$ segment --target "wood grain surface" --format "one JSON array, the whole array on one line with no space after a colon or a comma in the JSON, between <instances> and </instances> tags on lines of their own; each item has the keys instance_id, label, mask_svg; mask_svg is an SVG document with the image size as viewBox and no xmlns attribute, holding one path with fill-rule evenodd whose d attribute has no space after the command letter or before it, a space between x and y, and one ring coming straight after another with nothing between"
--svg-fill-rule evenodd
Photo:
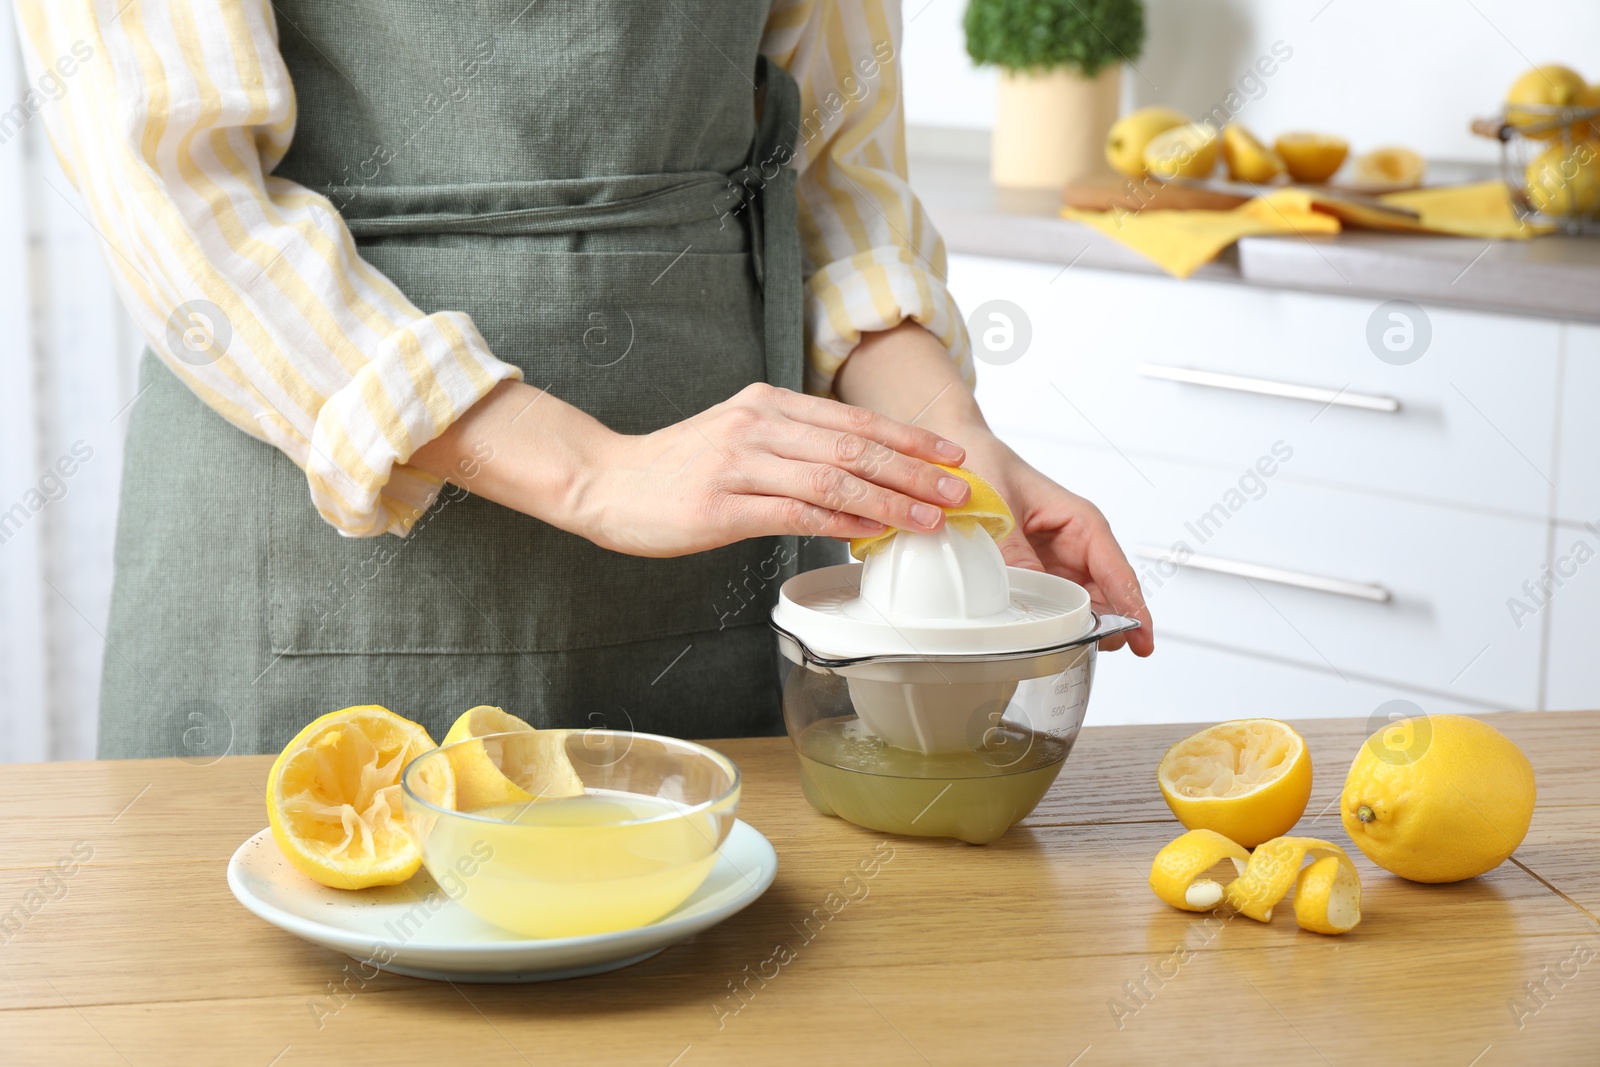
<instances>
[{"instance_id":1,"label":"wood grain surface","mask_svg":"<svg viewBox=\"0 0 1600 1067\"><path fill-rule=\"evenodd\" d=\"M782 738L716 742L745 772L743 817L771 839L781 859L777 881L762 899L728 922L621 973L529 986L455 985L384 975L358 986L333 1016L314 1009L349 961L273 928L245 911L227 891L224 866L236 846L263 826L267 757L230 757L205 766L170 760L0 766L0 924L0 1055L5 1064L409 1064L482 1065L786 1063L955 1064L1439 1064L1453 1067L1600 1062L1600 712L1484 715L1525 749L1538 773L1539 805L1528 837L1512 859L1483 878L1444 887L1410 884L1376 869L1352 848L1365 887L1362 926L1338 939L1298 931L1287 909L1270 925L1239 918L1211 925L1158 903L1145 884L1152 855L1180 831L1154 788L1154 764L1192 725L1086 728L1055 787L1032 816L993 846L890 837L894 853L853 901L807 939L799 926L885 838L813 812L801 798L793 752ZM1334 806L1349 762L1367 731L1363 719L1303 722L1316 770L1312 803L1296 832L1347 843ZM769 981L749 977L783 943L795 954Z\"/></svg>"}]
</instances>

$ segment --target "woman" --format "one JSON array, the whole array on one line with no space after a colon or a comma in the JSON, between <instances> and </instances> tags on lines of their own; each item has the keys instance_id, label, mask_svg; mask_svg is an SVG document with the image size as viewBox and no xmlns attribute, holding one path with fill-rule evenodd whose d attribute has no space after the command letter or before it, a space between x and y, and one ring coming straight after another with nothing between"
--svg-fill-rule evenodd
<instances>
[{"instance_id":1,"label":"woman","mask_svg":"<svg viewBox=\"0 0 1600 1067\"><path fill-rule=\"evenodd\" d=\"M226 733L232 751L275 751L315 714L354 703L382 703L440 733L467 706L494 702L539 725L605 725L696 737L779 731L776 660L765 618L782 579L883 524L931 531L968 489L932 464L968 464L995 484L1021 519L1005 557L1085 582L1100 605L1142 618L1134 651L1152 648L1138 584L1098 511L1025 464L987 429L972 397L966 334L943 282L944 248L905 183L896 3L779 0L771 5L388 1L379 3L20 0L27 61L36 72L86 48L92 53L47 121L57 151L85 201L127 305L151 342L129 428L101 714L101 756L181 755Z\"/></svg>"}]
</instances>

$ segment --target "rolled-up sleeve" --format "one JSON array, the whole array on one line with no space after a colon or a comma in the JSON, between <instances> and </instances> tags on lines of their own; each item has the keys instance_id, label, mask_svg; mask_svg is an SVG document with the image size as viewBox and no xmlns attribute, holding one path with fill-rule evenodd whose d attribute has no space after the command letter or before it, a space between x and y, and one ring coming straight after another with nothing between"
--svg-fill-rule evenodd
<instances>
[{"instance_id":1,"label":"rolled-up sleeve","mask_svg":"<svg viewBox=\"0 0 1600 1067\"><path fill-rule=\"evenodd\" d=\"M305 471L311 504L345 535L404 534L438 494L441 480L405 464L501 380L520 377L519 370L493 356L468 315L456 312L423 313L360 256L338 212L326 198L270 173L288 149L295 125L295 100L269 0L219 4L180 0L163 5L128 4L123 0L17 0L29 78L66 87L39 109L63 168L78 188L124 302L153 349L188 387L235 427L280 449Z\"/></svg>"},{"instance_id":2,"label":"rolled-up sleeve","mask_svg":"<svg viewBox=\"0 0 1600 1067\"><path fill-rule=\"evenodd\" d=\"M942 341L970 385L975 382L970 343L963 321L945 283L947 269L945 245L907 182L900 49L902 28L900 0L778 0L768 20L761 50L789 71L799 84L802 110L795 164L806 277L807 392L830 395L834 376L865 332L891 328L909 318L921 324Z\"/></svg>"}]
</instances>

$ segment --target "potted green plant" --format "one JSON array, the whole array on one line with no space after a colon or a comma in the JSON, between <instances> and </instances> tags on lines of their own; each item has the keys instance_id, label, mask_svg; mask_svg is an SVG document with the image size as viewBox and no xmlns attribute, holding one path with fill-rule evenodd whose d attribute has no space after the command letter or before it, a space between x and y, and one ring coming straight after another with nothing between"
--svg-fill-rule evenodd
<instances>
[{"instance_id":1,"label":"potted green plant","mask_svg":"<svg viewBox=\"0 0 1600 1067\"><path fill-rule=\"evenodd\" d=\"M977 64L1001 67L997 120L993 135L992 176L997 186L1060 188L1066 182L1109 173L1103 157L1104 140L1119 111L1121 64L1138 58L1146 35L1142 0L970 0L964 21L968 53Z\"/></svg>"}]
</instances>

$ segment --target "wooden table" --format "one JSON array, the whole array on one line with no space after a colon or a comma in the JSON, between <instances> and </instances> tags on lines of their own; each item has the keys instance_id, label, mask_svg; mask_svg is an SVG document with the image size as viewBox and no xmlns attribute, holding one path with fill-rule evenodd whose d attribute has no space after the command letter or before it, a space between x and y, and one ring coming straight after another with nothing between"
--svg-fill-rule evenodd
<instances>
[{"instance_id":1,"label":"wooden table","mask_svg":"<svg viewBox=\"0 0 1600 1067\"><path fill-rule=\"evenodd\" d=\"M1513 859L1483 878L1446 887L1409 884L1377 870L1352 848L1365 888L1363 925L1340 939L1300 932L1288 913L1266 926L1241 917L1212 927L1157 902L1145 883L1152 854L1179 832L1152 782L1158 755L1192 726L1087 728L1054 789L1029 820L990 847L879 836L813 812L800 797L795 756L781 738L717 743L745 770L744 816L777 846L781 870L766 896L732 920L625 972L533 986L451 985L384 975L350 986L336 1013L326 1014L331 984L346 981L346 958L297 940L250 915L230 897L223 871L233 849L262 826L267 757L232 757L204 767L175 760L0 766L0 1062L151 1065L436 1064L447 1066L619 1063L690 1067L704 1063L1035 1064L1217 1063L1470 1065L1600 1063L1600 712L1485 715L1526 750L1538 774L1540 801L1530 834ZM1314 799L1297 832L1346 841L1333 806L1366 724L1360 719L1302 723L1317 766ZM766 964L781 944L793 950L786 965ZM862 880L859 864L878 856L877 875Z\"/></svg>"}]
</instances>

